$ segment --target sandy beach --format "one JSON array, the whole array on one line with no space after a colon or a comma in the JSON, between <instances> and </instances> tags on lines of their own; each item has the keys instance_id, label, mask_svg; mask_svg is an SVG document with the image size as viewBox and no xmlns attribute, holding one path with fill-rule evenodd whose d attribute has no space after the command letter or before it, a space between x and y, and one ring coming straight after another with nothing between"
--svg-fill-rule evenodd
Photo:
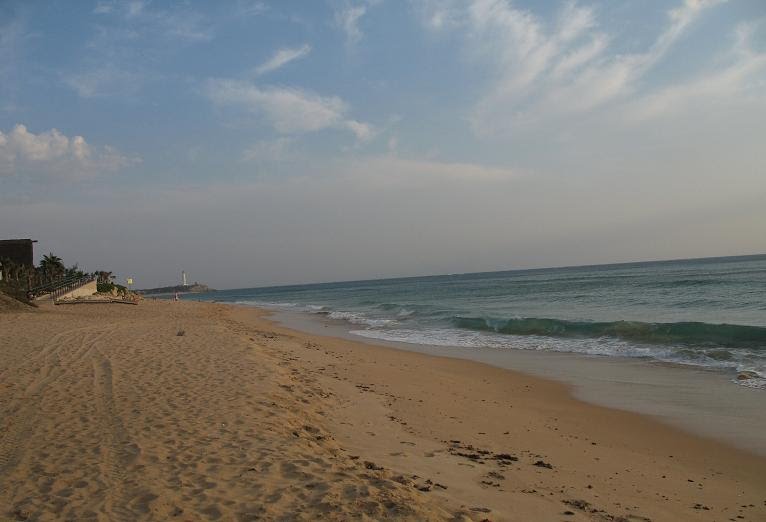
<instances>
[{"instance_id":1,"label":"sandy beach","mask_svg":"<svg viewBox=\"0 0 766 522\"><path fill-rule=\"evenodd\" d=\"M566 385L479 363L415 353L289 330L269 321L265 312L252 308L209 303L145 301L138 306L94 305L55 307L46 303L37 310L0 312L0 520L511 520L682 521L766 520L766 459L662 424L650 418L575 400Z\"/></svg>"}]
</instances>

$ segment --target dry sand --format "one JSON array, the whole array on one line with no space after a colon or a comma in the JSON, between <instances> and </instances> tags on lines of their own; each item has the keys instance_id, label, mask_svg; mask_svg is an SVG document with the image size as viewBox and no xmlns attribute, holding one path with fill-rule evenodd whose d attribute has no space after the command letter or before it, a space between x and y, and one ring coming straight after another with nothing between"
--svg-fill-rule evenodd
<instances>
[{"instance_id":1,"label":"dry sand","mask_svg":"<svg viewBox=\"0 0 766 522\"><path fill-rule=\"evenodd\" d=\"M674 429L645 417L574 401L563 385L468 361L436 357L290 331L268 322L261 311L217 304L146 301L137 306L42 307L32 313L0 313L0 520L440 520L654 520L766 520L766 460Z\"/></svg>"}]
</instances>

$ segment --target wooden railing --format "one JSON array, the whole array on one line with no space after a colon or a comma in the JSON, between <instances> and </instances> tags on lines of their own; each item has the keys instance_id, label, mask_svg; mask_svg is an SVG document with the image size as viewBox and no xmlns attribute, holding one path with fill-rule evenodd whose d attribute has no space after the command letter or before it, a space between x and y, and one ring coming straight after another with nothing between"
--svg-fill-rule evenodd
<instances>
[{"instance_id":1,"label":"wooden railing","mask_svg":"<svg viewBox=\"0 0 766 522\"><path fill-rule=\"evenodd\" d=\"M31 299L42 295L48 294L52 300L56 300L60 296L92 282L96 278L89 276L76 276L58 280L30 289L28 295Z\"/></svg>"}]
</instances>

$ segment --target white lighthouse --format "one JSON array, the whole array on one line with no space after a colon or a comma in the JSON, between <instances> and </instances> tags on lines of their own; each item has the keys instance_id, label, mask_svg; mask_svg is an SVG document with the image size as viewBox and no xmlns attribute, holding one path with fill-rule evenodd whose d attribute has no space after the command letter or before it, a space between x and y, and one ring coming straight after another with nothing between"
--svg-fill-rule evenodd
<instances>
[{"instance_id":1,"label":"white lighthouse","mask_svg":"<svg viewBox=\"0 0 766 522\"><path fill-rule=\"evenodd\" d=\"M185 286L183 287L188 286L187 280L187 276L185 271L182 271L182 285Z\"/></svg>"}]
</instances>

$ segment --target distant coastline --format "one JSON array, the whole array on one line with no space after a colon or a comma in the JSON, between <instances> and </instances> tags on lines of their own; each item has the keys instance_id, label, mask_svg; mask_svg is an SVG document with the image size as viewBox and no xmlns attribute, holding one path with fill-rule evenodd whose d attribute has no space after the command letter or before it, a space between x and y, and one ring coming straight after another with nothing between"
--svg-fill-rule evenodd
<instances>
[{"instance_id":1,"label":"distant coastline","mask_svg":"<svg viewBox=\"0 0 766 522\"><path fill-rule=\"evenodd\" d=\"M146 295L164 294L183 293L200 293L215 292L216 290L208 287L206 284L195 283L190 285L179 285L147 289L137 290L138 293Z\"/></svg>"}]
</instances>

